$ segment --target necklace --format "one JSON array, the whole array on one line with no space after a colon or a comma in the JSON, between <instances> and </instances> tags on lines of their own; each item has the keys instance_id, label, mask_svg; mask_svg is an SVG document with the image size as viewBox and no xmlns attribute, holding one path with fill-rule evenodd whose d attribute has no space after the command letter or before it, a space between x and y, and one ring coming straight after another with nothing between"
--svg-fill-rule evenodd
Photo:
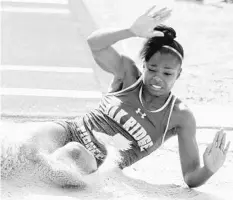
<instances>
[{"instance_id":1,"label":"necklace","mask_svg":"<svg viewBox=\"0 0 233 200\"><path fill-rule=\"evenodd\" d=\"M166 109L166 107L169 103L172 97L172 96L171 92L168 98L164 104L163 106L156 110L149 110L146 108L145 107L143 104L142 97L142 90L143 84L140 88L139 95L139 99L142 106L145 110L149 112L156 113L162 111L165 107Z\"/></svg>"}]
</instances>

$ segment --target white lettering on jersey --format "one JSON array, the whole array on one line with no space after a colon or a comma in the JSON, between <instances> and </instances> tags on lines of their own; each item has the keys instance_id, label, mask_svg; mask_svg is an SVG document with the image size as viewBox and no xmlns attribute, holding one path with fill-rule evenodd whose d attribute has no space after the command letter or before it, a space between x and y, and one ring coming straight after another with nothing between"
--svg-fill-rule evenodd
<instances>
[{"instance_id":1,"label":"white lettering on jersey","mask_svg":"<svg viewBox=\"0 0 233 200\"><path fill-rule=\"evenodd\" d=\"M120 110L116 115L114 118L115 121L120 124L120 119L124 116L128 114L127 112L122 109L120 109Z\"/></svg>"},{"instance_id":2,"label":"white lettering on jersey","mask_svg":"<svg viewBox=\"0 0 233 200\"><path fill-rule=\"evenodd\" d=\"M132 117L130 117L123 125L124 128L128 131L130 131L128 130L137 124L137 121Z\"/></svg>"},{"instance_id":3,"label":"white lettering on jersey","mask_svg":"<svg viewBox=\"0 0 233 200\"><path fill-rule=\"evenodd\" d=\"M147 133L143 127L140 127L140 129L136 131L133 135L134 138L138 141L145 137L147 134Z\"/></svg>"},{"instance_id":4,"label":"white lettering on jersey","mask_svg":"<svg viewBox=\"0 0 233 200\"><path fill-rule=\"evenodd\" d=\"M78 131L79 131L83 132L80 135L80 136L86 148L87 149L97 158L101 159L105 157L103 153L99 150L93 142L92 142L90 134L87 132L84 126L80 126Z\"/></svg>"},{"instance_id":5,"label":"white lettering on jersey","mask_svg":"<svg viewBox=\"0 0 233 200\"><path fill-rule=\"evenodd\" d=\"M144 150L149 148L149 147L153 146L153 142L152 141L148 143L141 147L140 148L141 151L145 151Z\"/></svg>"},{"instance_id":6,"label":"white lettering on jersey","mask_svg":"<svg viewBox=\"0 0 233 200\"><path fill-rule=\"evenodd\" d=\"M145 145L150 143L151 141L151 137L150 139L149 135L146 135L146 136L138 141L139 146L141 147Z\"/></svg>"},{"instance_id":7,"label":"white lettering on jersey","mask_svg":"<svg viewBox=\"0 0 233 200\"><path fill-rule=\"evenodd\" d=\"M141 128L141 125L139 123L135 123L137 124L130 130L129 131L129 132L131 135L136 131Z\"/></svg>"},{"instance_id":8,"label":"white lettering on jersey","mask_svg":"<svg viewBox=\"0 0 233 200\"><path fill-rule=\"evenodd\" d=\"M146 130L142 127L140 123L138 123L136 119L131 116L128 117L130 118L123 123L121 120L122 117L128 115L130 115L123 109L116 110L120 107L116 106L110 106L110 104L105 104L103 108L102 107L102 111L106 114L116 122L121 125L122 125L125 130L137 141L138 146L139 146L141 151L143 151L148 148L152 146L153 146L153 142L150 136L150 135L147 134ZM141 110L139 107L136 112L138 114L140 114L142 119L146 116L146 114L141 112ZM114 116L115 114L115 118Z\"/></svg>"},{"instance_id":9,"label":"white lettering on jersey","mask_svg":"<svg viewBox=\"0 0 233 200\"><path fill-rule=\"evenodd\" d=\"M119 108L117 106L113 106L110 110L108 114L110 118L114 118L114 116L116 112L116 110Z\"/></svg>"}]
</instances>

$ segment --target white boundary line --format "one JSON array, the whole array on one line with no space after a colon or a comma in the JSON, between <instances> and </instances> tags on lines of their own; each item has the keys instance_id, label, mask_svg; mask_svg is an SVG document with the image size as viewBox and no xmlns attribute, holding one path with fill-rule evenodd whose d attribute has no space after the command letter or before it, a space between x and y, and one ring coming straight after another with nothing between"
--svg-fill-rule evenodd
<instances>
[{"instance_id":1,"label":"white boundary line","mask_svg":"<svg viewBox=\"0 0 233 200\"><path fill-rule=\"evenodd\" d=\"M3 3L7 2L12 3L10 2L23 3L34 3L49 4L68 4L68 0L2 0Z\"/></svg>"},{"instance_id":2,"label":"white boundary line","mask_svg":"<svg viewBox=\"0 0 233 200\"><path fill-rule=\"evenodd\" d=\"M43 97L57 97L68 98L91 99L98 99L102 97L102 93L98 91L87 91L69 90L60 90L42 89L37 89L19 88L1 88L0 93L1 96L24 96Z\"/></svg>"},{"instance_id":3,"label":"white boundary line","mask_svg":"<svg viewBox=\"0 0 233 200\"><path fill-rule=\"evenodd\" d=\"M88 68L72 67L65 67L47 66L31 66L13 65L1 65L0 67L0 71L29 71L46 72L55 72L78 73L94 73L93 69L92 68Z\"/></svg>"},{"instance_id":4,"label":"white boundary line","mask_svg":"<svg viewBox=\"0 0 233 200\"><path fill-rule=\"evenodd\" d=\"M4 6L3 8L3 6L0 8L1 12L11 12L15 13L13 12L20 13L34 13L32 14L36 13L49 14L70 14L70 11L67 9L63 9L59 8L61 9L56 8L58 9L48 8L27 8L8 6Z\"/></svg>"}]
</instances>

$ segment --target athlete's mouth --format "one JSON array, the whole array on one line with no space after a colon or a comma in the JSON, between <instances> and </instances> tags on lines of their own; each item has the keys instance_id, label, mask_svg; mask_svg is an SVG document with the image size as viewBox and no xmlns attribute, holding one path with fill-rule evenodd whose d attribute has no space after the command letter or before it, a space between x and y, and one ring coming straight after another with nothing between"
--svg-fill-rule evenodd
<instances>
[{"instance_id":1,"label":"athlete's mouth","mask_svg":"<svg viewBox=\"0 0 233 200\"><path fill-rule=\"evenodd\" d=\"M160 90L162 87L159 85L157 85L153 84L152 87L157 90Z\"/></svg>"},{"instance_id":2,"label":"athlete's mouth","mask_svg":"<svg viewBox=\"0 0 233 200\"><path fill-rule=\"evenodd\" d=\"M155 76L155 78L154 76L152 80L154 81L151 82L151 86L154 90L158 90L162 89L163 83L161 79L159 77Z\"/></svg>"}]
</instances>

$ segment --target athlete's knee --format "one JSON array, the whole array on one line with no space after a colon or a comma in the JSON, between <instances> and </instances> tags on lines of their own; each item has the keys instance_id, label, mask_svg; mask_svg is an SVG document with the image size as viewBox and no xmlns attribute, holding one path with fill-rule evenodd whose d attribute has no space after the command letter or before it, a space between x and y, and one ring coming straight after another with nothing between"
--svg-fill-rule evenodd
<instances>
[{"instance_id":1,"label":"athlete's knee","mask_svg":"<svg viewBox=\"0 0 233 200\"><path fill-rule=\"evenodd\" d=\"M68 143L57 151L59 151L59 153L64 154L69 157L75 160L78 160L83 153L84 155L85 151L87 151L83 145L77 142L70 142Z\"/></svg>"},{"instance_id":2,"label":"athlete's knee","mask_svg":"<svg viewBox=\"0 0 233 200\"><path fill-rule=\"evenodd\" d=\"M65 160L70 159L73 163L74 161L75 165L81 167L85 172L90 173L96 170L97 169L97 165L95 157L81 144L77 142L69 142L63 147L58 149L55 153L57 155L55 155L57 159L65 161Z\"/></svg>"}]
</instances>

